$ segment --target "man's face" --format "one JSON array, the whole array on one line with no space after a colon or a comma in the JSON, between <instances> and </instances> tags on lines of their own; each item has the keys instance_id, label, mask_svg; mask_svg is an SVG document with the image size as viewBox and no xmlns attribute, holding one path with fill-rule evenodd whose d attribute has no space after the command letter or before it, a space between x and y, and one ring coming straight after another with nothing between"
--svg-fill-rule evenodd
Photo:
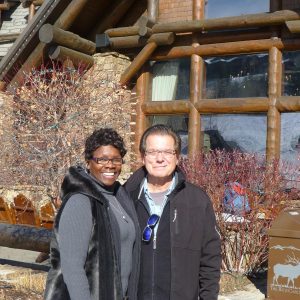
<instances>
[{"instance_id":1,"label":"man's face","mask_svg":"<svg viewBox=\"0 0 300 300\"><path fill-rule=\"evenodd\" d=\"M172 176L178 162L178 155L175 151L175 142L172 136L166 135L152 134L147 137L146 142L146 152L143 157L143 162L147 170L150 177L152 176L158 179L166 179Z\"/></svg>"}]
</instances>

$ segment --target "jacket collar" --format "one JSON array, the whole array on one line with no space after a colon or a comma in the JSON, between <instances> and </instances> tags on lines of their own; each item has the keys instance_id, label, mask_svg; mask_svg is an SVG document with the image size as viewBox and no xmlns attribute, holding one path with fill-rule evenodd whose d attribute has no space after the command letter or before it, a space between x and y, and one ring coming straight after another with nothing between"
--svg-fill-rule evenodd
<instances>
[{"instance_id":1,"label":"jacket collar","mask_svg":"<svg viewBox=\"0 0 300 300\"><path fill-rule=\"evenodd\" d=\"M97 182L87 173L85 169L80 166L74 166L70 167L63 181L60 196L62 200L68 195L78 193L86 195L95 199L103 204L107 204L105 197L100 197L103 187ZM115 191L116 193L120 185L117 181L115 187Z\"/></svg>"}]
</instances>

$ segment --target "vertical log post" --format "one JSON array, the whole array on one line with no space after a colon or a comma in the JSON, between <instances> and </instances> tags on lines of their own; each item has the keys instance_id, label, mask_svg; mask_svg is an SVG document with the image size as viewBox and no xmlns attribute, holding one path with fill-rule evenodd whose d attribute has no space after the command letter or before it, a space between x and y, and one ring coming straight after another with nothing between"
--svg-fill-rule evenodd
<instances>
[{"instance_id":1,"label":"vertical log post","mask_svg":"<svg viewBox=\"0 0 300 300\"><path fill-rule=\"evenodd\" d=\"M156 23L157 21L158 16L158 12L159 0L148 0L147 13L148 18L150 22Z\"/></svg>"},{"instance_id":2,"label":"vertical log post","mask_svg":"<svg viewBox=\"0 0 300 300\"><path fill-rule=\"evenodd\" d=\"M199 55L193 54L191 57L190 85L190 100L192 104L189 115L188 143L188 155L191 156L199 151L201 147L201 143L200 139L201 135L201 124L200 117L195 105L201 98L202 73L203 67L203 60ZM202 0L193 0L193 20L200 20L203 16L204 12ZM195 47L199 46L194 35L193 38L194 42L191 46Z\"/></svg>"},{"instance_id":3,"label":"vertical log post","mask_svg":"<svg viewBox=\"0 0 300 300\"><path fill-rule=\"evenodd\" d=\"M145 115L142 109L142 105L149 99L149 88L150 76L149 71L144 69L141 73L137 80L137 86L136 84L137 92L137 96L138 98L136 108L136 121L135 142L134 151L136 155L136 157L139 157L139 144L141 137L147 126L147 120Z\"/></svg>"},{"instance_id":4,"label":"vertical log post","mask_svg":"<svg viewBox=\"0 0 300 300\"><path fill-rule=\"evenodd\" d=\"M282 63L282 52L275 47L272 47L269 52L269 91L268 89L269 97L269 109L267 115L267 135L266 156L267 162L271 162L274 159L280 157L280 142L281 122L281 118L280 113L276 107L276 103L281 94Z\"/></svg>"},{"instance_id":5,"label":"vertical log post","mask_svg":"<svg viewBox=\"0 0 300 300\"><path fill-rule=\"evenodd\" d=\"M35 14L35 5L32 1L31 4L29 6L29 10L28 21L31 21L33 18Z\"/></svg>"}]
</instances>

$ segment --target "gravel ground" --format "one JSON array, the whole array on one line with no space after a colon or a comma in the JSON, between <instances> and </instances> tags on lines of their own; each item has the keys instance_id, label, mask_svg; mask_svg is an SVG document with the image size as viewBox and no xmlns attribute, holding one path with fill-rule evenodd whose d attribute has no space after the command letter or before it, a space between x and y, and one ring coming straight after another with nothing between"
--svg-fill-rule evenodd
<instances>
[{"instance_id":1,"label":"gravel ground","mask_svg":"<svg viewBox=\"0 0 300 300\"><path fill-rule=\"evenodd\" d=\"M1 247L0 248L0 300L42 300L44 295L28 290L23 290L17 287L10 278L12 273L23 273L31 269L36 270L35 272L47 274L47 270L48 266L44 264L39 264L35 263L35 260L39 254L38 252ZM254 283L249 282L242 290L237 290L230 293L225 293L219 296L217 300L260 300L265 299L267 285L266 276L256 279Z\"/></svg>"}]
</instances>

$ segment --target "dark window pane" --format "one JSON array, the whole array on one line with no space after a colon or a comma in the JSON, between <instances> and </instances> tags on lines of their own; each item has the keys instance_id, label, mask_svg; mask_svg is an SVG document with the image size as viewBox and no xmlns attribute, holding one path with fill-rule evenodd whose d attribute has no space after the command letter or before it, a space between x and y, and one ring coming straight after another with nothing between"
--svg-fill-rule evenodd
<instances>
[{"instance_id":1,"label":"dark window pane","mask_svg":"<svg viewBox=\"0 0 300 300\"><path fill-rule=\"evenodd\" d=\"M231 152L234 149L244 152L265 154L266 146L266 138L267 120L266 115L258 114L226 114L224 115L203 115L201 118L202 129L204 141L203 140L204 149L210 150L219 149L224 149Z\"/></svg>"},{"instance_id":2,"label":"dark window pane","mask_svg":"<svg viewBox=\"0 0 300 300\"><path fill-rule=\"evenodd\" d=\"M300 164L300 112L296 112L294 113L282 113L281 116L281 159L291 161Z\"/></svg>"},{"instance_id":3,"label":"dark window pane","mask_svg":"<svg viewBox=\"0 0 300 300\"><path fill-rule=\"evenodd\" d=\"M283 53L283 83L282 94L288 96L300 96L300 51L290 51L292 52L287 52Z\"/></svg>"},{"instance_id":4,"label":"dark window pane","mask_svg":"<svg viewBox=\"0 0 300 300\"><path fill-rule=\"evenodd\" d=\"M151 62L153 78L152 81L152 101L180 100L187 99L189 98L190 66L190 58L186 58L184 59L180 59L168 61L155 62Z\"/></svg>"},{"instance_id":5,"label":"dark window pane","mask_svg":"<svg viewBox=\"0 0 300 300\"><path fill-rule=\"evenodd\" d=\"M182 115L166 115L162 116L154 116L148 117L150 126L156 124L163 124L167 125L171 127L180 135L182 143L182 149L181 154L187 154L188 150L188 116Z\"/></svg>"},{"instance_id":6,"label":"dark window pane","mask_svg":"<svg viewBox=\"0 0 300 300\"><path fill-rule=\"evenodd\" d=\"M239 16L245 14L252 14L256 13L269 12L270 0L207 0L205 10L205 15L207 19L212 18L226 17L233 16Z\"/></svg>"},{"instance_id":7,"label":"dark window pane","mask_svg":"<svg viewBox=\"0 0 300 300\"><path fill-rule=\"evenodd\" d=\"M268 54L252 54L250 55L231 56L217 57L213 57L205 59L206 73L205 87L203 93L203 98L213 99L214 98L231 98L254 97L267 97L268 75Z\"/></svg>"}]
</instances>

